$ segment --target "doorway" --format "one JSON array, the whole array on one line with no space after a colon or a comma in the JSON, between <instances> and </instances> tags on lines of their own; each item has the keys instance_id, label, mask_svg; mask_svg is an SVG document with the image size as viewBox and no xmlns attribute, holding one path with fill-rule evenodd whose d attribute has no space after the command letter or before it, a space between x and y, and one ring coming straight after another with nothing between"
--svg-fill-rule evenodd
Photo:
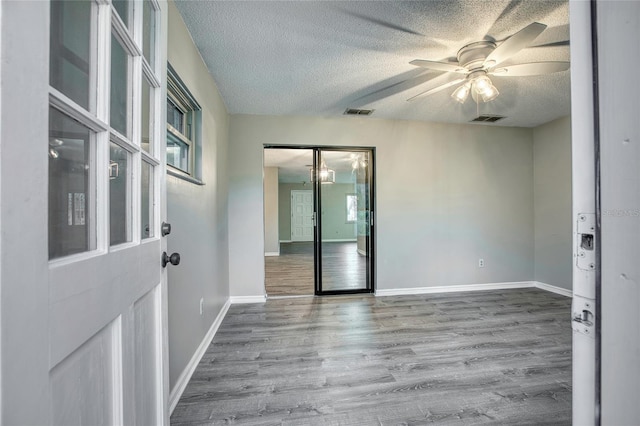
<instances>
[{"instance_id":1,"label":"doorway","mask_svg":"<svg viewBox=\"0 0 640 426\"><path fill-rule=\"evenodd\" d=\"M373 262L374 254L373 212L374 176L374 150L370 148L350 148L290 147L266 146L264 152L265 287L268 297L275 297L363 293L373 292L374 286Z\"/></svg>"}]
</instances>

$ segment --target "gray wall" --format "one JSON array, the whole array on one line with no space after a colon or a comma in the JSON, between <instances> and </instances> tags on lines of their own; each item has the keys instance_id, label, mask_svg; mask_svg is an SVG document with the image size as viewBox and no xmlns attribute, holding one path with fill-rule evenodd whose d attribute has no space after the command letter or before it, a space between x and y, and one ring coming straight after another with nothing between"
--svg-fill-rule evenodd
<instances>
[{"instance_id":1,"label":"gray wall","mask_svg":"<svg viewBox=\"0 0 640 426\"><path fill-rule=\"evenodd\" d=\"M355 223L347 223L346 218L346 194L355 194L355 189L354 184L347 184L337 183L335 184L326 184L321 186L322 208L321 214L322 226L322 238L324 241L339 240L356 240L356 227Z\"/></svg>"},{"instance_id":2,"label":"gray wall","mask_svg":"<svg viewBox=\"0 0 640 426\"><path fill-rule=\"evenodd\" d=\"M324 240L356 240L355 228L355 224L346 223L346 211L345 198L346 194L354 193L355 191L353 184L337 184L331 184L323 185L322 190L323 209L322 214L323 221L322 228ZM279 236L281 241L291 241L291 213L290 209L291 203L291 190L313 190L310 184L279 183Z\"/></svg>"},{"instance_id":3,"label":"gray wall","mask_svg":"<svg viewBox=\"0 0 640 426\"><path fill-rule=\"evenodd\" d=\"M536 281L572 290L572 211L571 172L571 122L568 116L533 129L534 175L534 188L535 270L534 275Z\"/></svg>"},{"instance_id":4,"label":"gray wall","mask_svg":"<svg viewBox=\"0 0 640 426\"><path fill-rule=\"evenodd\" d=\"M355 117L284 117L233 115L230 120L229 171L229 263L230 293L234 296L264 295L264 235L262 215L262 152L264 144L325 145L354 146L372 146L377 148L377 287L387 289L530 280L534 279L533 146L531 129L468 125L454 125ZM483 269L477 266L479 257L484 258L486 265Z\"/></svg>"},{"instance_id":5,"label":"gray wall","mask_svg":"<svg viewBox=\"0 0 640 426\"><path fill-rule=\"evenodd\" d=\"M265 237L265 253L279 253L279 233L278 229L279 213L278 174L278 167L264 167L264 215Z\"/></svg>"},{"instance_id":6,"label":"gray wall","mask_svg":"<svg viewBox=\"0 0 640 426\"><path fill-rule=\"evenodd\" d=\"M173 225L172 233L167 237L168 252L179 252L182 256L181 265L168 269L168 300L170 383L171 390L229 297L228 276L228 205L228 170L227 166L228 144L228 114L214 82L204 65L173 2L169 2L168 60L202 107L202 173L204 185L200 186L172 176L167 176L167 199L168 219ZM199 315L200 298L204 298L204 315Z\"/></svg>"}]
</instances>

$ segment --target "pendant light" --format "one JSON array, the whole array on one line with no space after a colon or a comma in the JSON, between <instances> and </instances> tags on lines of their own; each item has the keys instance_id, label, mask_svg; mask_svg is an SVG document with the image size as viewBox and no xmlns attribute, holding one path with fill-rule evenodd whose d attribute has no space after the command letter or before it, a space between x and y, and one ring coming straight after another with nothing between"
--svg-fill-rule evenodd
<instances>
[{"instance_id":1,"label":"pendant light","mask_svg":"<svg viewBox=\"0 0 640 426\"><path fill-rule=\"evenodd\" d=\"M321 160L321 165L318 171L317 175L319 180L321 184L331 184L335 183L335 170L329 169L324 160ZM310 176L311 182L315 182L316 178L313 167L310 170Z\"/></svg>"}]
</instances>

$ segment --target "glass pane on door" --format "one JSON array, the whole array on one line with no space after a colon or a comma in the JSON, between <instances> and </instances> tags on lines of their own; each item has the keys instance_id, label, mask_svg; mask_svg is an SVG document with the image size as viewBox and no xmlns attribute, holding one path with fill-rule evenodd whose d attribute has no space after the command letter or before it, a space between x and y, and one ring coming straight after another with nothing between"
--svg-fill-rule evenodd
<instances>
[{"instance_id":1,"label":"glass pane on door","mask_svg":"<svg viewBox=\"0 0 640 426\"><path fill-rule=\"evenodd\" d=\"M369 150L357 151L335 150L320 150L316 175L319 182L319 222L321 237L319 253L321 267L320 292L338 292L366 291L371 289L369 268L371 251L370 246L371 242L369 221L371 184L370 168L371 154Z\"/></svg>"},{"instance_id":2,"label":"glass pane on door","mask_svg":"<svg viewBox=\"0 0 640 426\"><path fill-rule=\"evenodd\" d=\"M141 164L141 239L150 238L154 236L153 209L154 204L153 189L153 171L154 169L152 165L143 160Z\"/></svg>"},{"instance_id":3,"label":"glass pane on door","mask_svg":"<svg viewBox=\"0 0 640 426\"><path fill-rule=\"evenodd\" d=\"M150 0L145 0L143 3L143 55L152 68L154 67L155 55L155 24L155 12Z\"/></svg>"},{"instance_id":4,"label":"glass pane on door","mask_svg":"<svg viewBox=\"0 0 640 426\"><path fill-rule=\"evenodd\" d=\"M117 37L112 35L111 40L111 74L110 107L110 123L112 128L118 131L122 135L129 136L129 99L130 95L129 90L129 57Z\"/></svg>"},{"instance_id":5,"label":"glass pane on door","mask_svg":"<svg viewBox=\"0 0 640 426\"><path fill-rule=\"evenodd\" d=\"M124 149L111 141L110 146L109 179L110 215L110 245L112 246L126 242L131 241L130 224L130 213L129 176L129 162L130 154Z\"/></svg>"},{"instance_id":6,"label":"glass pane on door","mask_svg":"<svg viewBox=\"0 0 640 426\"><path fill-rule=\"evenodd\" d=\"M94 134L91 130L54 108L49 109L49 140L48 147L49 169L49 260L69 255L96 249L95 198L95 184L94 171L95 157Z\"/></svg>"},{"instance_id":7,"label":"glass pane on door","mask_svg":"<svg viewBox=\"0 0 640 426\"><path fill-rule=\"evenodd\" d=\"M50 85L87 110L93 110L93 105L89 105L92 98L91 78L92 66L92 2L84 1L52 1L51 5L50 66Z\"/></svg>"},{"instance_id":8,"label":"glass pane on door","mask_svg":"<svg viewBox=\"0 0 640 426\"><path fill-rule=\"evenodd\" d=\"M154 116L153 105L154 94L153 93L156 89L152 88L146 76L143 76L142 80L141 115L141 148L150 154L154 155L153 136L152 128L154 124L151 118Z\"/></svg>"}]
</instances>

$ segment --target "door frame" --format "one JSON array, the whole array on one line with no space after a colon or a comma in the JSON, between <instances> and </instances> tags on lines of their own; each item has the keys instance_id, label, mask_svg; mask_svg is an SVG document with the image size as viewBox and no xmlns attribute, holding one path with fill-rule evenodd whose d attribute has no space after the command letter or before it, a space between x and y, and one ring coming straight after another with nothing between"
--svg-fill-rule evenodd
<instances>
[{"instance_id":1,"label":"door frame","mask_svg":"<svg viewBox=\"0 0 640 426\"><path fill-rule=\"evenodd\" d=\"M315 266L315 295L334 295L371 293L375 293L375 225L374 221L370 217L369 226L370 252L367 261L367 277L366 281L367 287L363 289L327 290L322 290L322 222L321 218L322 198L321 184L316 181L313 185L315 194L314 199L314 207L315 217L319 218L316 222L314 242ZM370 216L375 217L375 147L322 146L319 147L314 147L314 169L318 167L317 163L320 157L321 151L366 152L371 152L370 177Z\"/></svg>"},{"instance_id":2,"label":"door frame","mask_svg":"<svg viewBox=\"0 0 640 426\"><path fill-rule=\"evenodd\" d=\"M332 295L355 294L371 294L375 293L376 283L376 228L374 220L370 220L369 226L370 250L367 266L368 287L364 289L355 289L322 291L321 286L321 272L322 268L321 261L321 229L322 225L321 216L319 212L321 205L320 183L316 182L313 185L313 209L315 217L314 224L314 294L317 296ZM323 150L332 151L369 151L371 155L370 174L371 178L370 187L370 213L374 219L376 216L376 170L375 166L376 152L376 148L368 146L337 146L329 145L325 146L311 145L297 145L263 144L263 153L265 149L292 149L311 150L313 153L313 168L316 169L318 165L319 152Z\"/></svg>"}]
</instances>

